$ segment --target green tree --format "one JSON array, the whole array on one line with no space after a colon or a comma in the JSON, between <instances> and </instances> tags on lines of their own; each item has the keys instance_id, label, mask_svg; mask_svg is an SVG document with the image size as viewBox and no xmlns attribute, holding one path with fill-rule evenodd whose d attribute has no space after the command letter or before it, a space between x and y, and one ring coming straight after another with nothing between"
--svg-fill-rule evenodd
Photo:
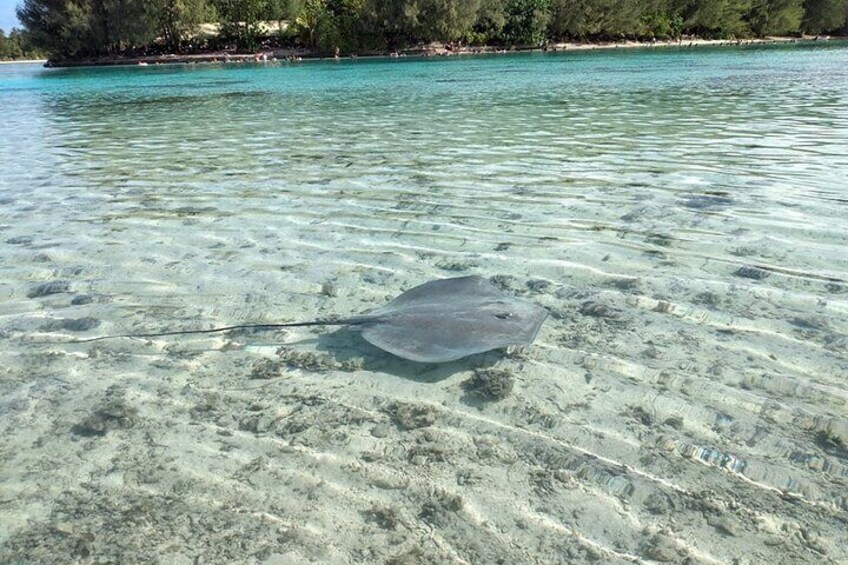
<instances>
[{"instance_id":1,"label":"green tree","mask_svg":"<svg viewBox=\"0 0 848 565\"><path fill-rule=\"evenodd\" d=\"M420 38L424 41L453 41L463 39L470 34L477 19L478 11L480 7L480 0L418 0L418 9L417 26L419 30Z\"/></svg>"},{"instance_id":2,"label":"green tree","mask_svg":"<svg viewBox=\"0 0 848 565\"><path fill-rule=\"evenodd\" d=\"M181 52L184 40L197 33L200 24L213 21L217 16L213 5L206 0L154 0L155 12L158 19L158 28L160 36L166 47L173 52Z\"/></svg>"},{"instance_id":3,"label":"green tree","mask_svg":"<svg viewBox=\"0 0 848 565\"><path fill-rule=\"evenodd\" d=\"M652 2L641 0L624 0L620 1L604 0L599 3L599 16L596 23L598 34L617 39L640 37L650 35L645 26L644 21L647 14L657 12L653 9Z\"/></svg>"},{"instance_id":4,"label":"green tree","mask_svg":"<svg viewBox=\"0 0 848 565\"><path fill-rule=\"evenodd\" d=\"M790 34L797 33L800 27L804 11L802 6L803 0L755 0L747 18L751 29L754 34L760 36Z\"/></svg>"},{"instance_id":5,"label":"green tree","mask_svg":"<svg viewBox=\"0 0 848 565\"><path fill-rule=\"evenodd\" d=\"M120 52L152 44L158 36L158 12L156 4L139 0L105 0L100 3L104 21L105 44L110 52Z\"/></svg>"},{"instance_id":6,"label":"green tree","mask_svg":"<svg viewBox=\"0 0 848 565\"><path fill-rule=\"evenodd\" d=\"M642 30L640 35L647 37L661 39L672 39L680 37L683 27L683 19L679 13L654 11L646 13L641 17Z\"/></svg>"},{"instance_id":7,"label":"green tree","mask_svg":"<svg viewBox=\"0 0 848 565\"><path fill-rule=\"evenodd\" d=\"M481 0L477 13L476 18L471 31L466 39L471 43L476 44L482 44L491 43L500 39L503 34L503 29L506 24L506 18L505 14L506 0Z\"/></svg>"},{"instance_id":8,"label":"green tree","mask_svg":"<svg viewBox=\"0 0 848 565\"><path fill-rule=\"evenodd\" d=\"M111 53L148 45L156 39L157 31L155 6L143 0L25 0L16 13L27 30L34 45L60 57L76 57Z\"/></svg>"},{"instance_id":9,"label":"green tree","mask_svg":"<svg viewBox=\"0 0 848 565\"><path fill-rule=\"evenodd\" d=\"M365 30L369 33L375 46L386 47L393 50L403 46L413 39L416 16L415 0L365 0L361 14Z\"/></svg>"},{"instance_id":10,"label":"green tree","mask_svg":"<svg viewBox=\"0 0 848 565\"><path fill-rule=\"evenodd\" d=\"M4 31L0 28L0 60L38 59L43 58L43 54L33 45L29 36L26 32L13 28L7 36Z\"/></svg>"},{"instance_id":11,"label":"green tree","mask_svg":"<svg viewBox=\"0 0 848 565\"><path fill-rule=\"evenodd\" d=\"M368 38L368 30L365 25L362 16L365 5L365 0L329 0L329 5L335 20L335 28L338 33L338 40L332 45L340 48L346 52L354 52L370 46Z\"/></svg>"},{"instance_id":12,"label":"green tree","mask_svg":"<svg viewBox=\"0 0 848 565\"><path fill-rule=\"evenodd\" d=\"M24 30L13 28L8 37L12 45L12 49L20 54L15 58L36 59L44 59L44 53L37 46L33 44L30 34Z\"/></svg>"},{"instance_id":13,"label":"green tree","mask_svg":"<svg viewBox=\"0 0 848 565\"><path fill-rule=\"evenodd\" d=\"M841 31L848 31L848 0L808 0L804 3L805 13L802 23L802 28L805 32L810 34L837 33Z\"/></svg>"},{"instance_id":14,"label":"green tree","mask_svg":"<svg viewBox=\"0 0 848 565\"><path fill-rule=\"evenodd\" d=\"M65 17L66 12L63 0L25 0L23 4L18 7L16 11L18 18L29 32L33 35L34 40L43 48L52 53L68 53L70 47L61 35L66 25Z\"/></svg>"},{"instance_id":15,"label":"green tree","mask_svg":"<svg viewBox=\"0 0 848 565\"><path fill-rule=\"evenodd\" d=\"M6 36L4 31L0 28L0 60L14 60L23 58L23 53L18 42L16 42L13 36L14 34L14 29L8 38Z\"/></svg>"},{"instance_id":16,"label":"green tree","mask_svg":"<svg viewBox=\"0 0 848 565\"><path fill-rule=\"evenodd\" d=\"M94 44L91 31L92 20L89 2L76 3L65 0L26 0L17 9L18 18L30 34L34 43L52 55L63 57L70 57L91 54Z\"/></svg>"},{"instance_id":17,"label":"green tree","mask_svg":"<svg viewBox=\"0 0 848 565\"><path fill-rule=\"evenodd\" d=\"M503 37L506 42L512 44L535 45L545 40L547 36L546 32L550 18L550 0L508 0L505 7L505 24L503 30Z\"/></svg>"},{"instance_id":18,"label":"green tree","mask_svg":"<svg viewBox=\"0 0 848 565\"><path fill-rule=\"evenodd\" d=\"M367 41L368 30L362 17L365 4L364 0L305 0L295 19L295 30L306 45L326 51L333 51L336 47L345 52L354 52L366 45Z\"/></svg>"},{"instance_id":19,"label":"green tree","mask_svg":"<svg viewBox=\"0 0 848 565\"><path fill-rule=\"evenodd\" d=\"M338 33L334 19L334 15L331 11L326 0L306 0L295 18L295 28L302 41L309 47L317 47L320 39L325 48L327 43L331 43L336 40Z\"/></svg>"},{"instance_id":20,"label":"green tree","mask_svg":"<svg viewBox=\"0 0 848 565\"><path fill-rule=\"evenodd\" d=\"M685 32L706 37L733 37L746 36L750 34L750 29L745 18L749 11L751 4L750 0L680 0L677 8L683 19Z\"/></svg>"},{"instance_id":21,"label":"green tree","mask_svg":"<svg viewBox=\"0 0 848 565\"><path fill-rule=\"evenodd\" d=\"M394 49L419 42L464 40L475 43L537 44L549 38L671 38L686 33L708 37L721 37L797 33L799 27L808 33L835 33L848 25L848 0L24 0L17 12L28 33L20 37L2 36L0 56L27 52L34 46L56 57L69 58L129 51L159 43L176 52L183 48L183 42L195 34L201 22L218 21L221 25L221 38L244 50L254 50L267 32L261 28L260 21L278 21L281 34L285 20L307 46L331 52L335 47L347 52L375 48Z\"/></svg>"},{"instance_id":22,"label":"green tree","mask_svg":"<svg viewBox=\"0 0 848 565\"><path fill-rule=\"evenodd\" d=\"M665 23L671 28L671 16L667 16L668 11L666 6L654 1L626 0L553 0L551 7L551 21L548 33L554 38L569 38L608 37L617 38L651 35L649 27L662 27L658 22Z\"/></svg>"},{"instance_id":23,"label":"green tree","mask_svg":"<svg viewBox=\"0 0 848 565\"><path fill-rule=\"evenodd\" d=\"M278 22L278 33L282 35L284 32L284 23L291 24L295 19L304 6L304 0L266 0L264 16L267 20Z\"/></svg>"},{"instance_id":24,"label":"green tree","mask_svg":"<svg viewBox=\"0 0 848 565\"><path fill-rule=\"evenodd\" d=\"M220 20L222 37L226 40L233 41L238 49L251 51L257 48L259 37L259 18L265 11L265 0L216 0L215 4Z\"/></svg>"},{"instance_id":25,"label":"green tree","mask_svg":"<svg viewBox=\"0 0 848 565\"><path fill-rule=\"evenodd\" d=\"M575 38L583 38L593 33L589 15L586 9L591 0L552 0L550 8L551 17L549 25L549 33L551 37L556 39Z\"/></svg>"}]
</instances>

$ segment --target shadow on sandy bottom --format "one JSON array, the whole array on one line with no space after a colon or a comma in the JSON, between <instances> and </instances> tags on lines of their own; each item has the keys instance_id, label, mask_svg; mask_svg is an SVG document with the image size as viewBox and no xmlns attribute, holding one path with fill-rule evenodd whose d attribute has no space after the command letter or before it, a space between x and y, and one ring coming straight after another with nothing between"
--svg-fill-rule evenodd
<instances>
[{"instance_id":1,"label":"shadow on sandy bottom","mask_svg":"<svg viewBox=\"0 0 848 565\"><path fill-rule=\"evenodd\" d=\"M421 363L402 359L373 346L356 333L344 328L319 335L315 340L306 340L316 344L316 349L330 356L341 365L350 362L361 363L361 370L387 374L419 382L439 382L457 373L493 366L505 357L503 352L498 350L470 356L456 361L444 363ZM288 344L296 346L307 341L301 341Z\"/></svg>"}]
</instances>

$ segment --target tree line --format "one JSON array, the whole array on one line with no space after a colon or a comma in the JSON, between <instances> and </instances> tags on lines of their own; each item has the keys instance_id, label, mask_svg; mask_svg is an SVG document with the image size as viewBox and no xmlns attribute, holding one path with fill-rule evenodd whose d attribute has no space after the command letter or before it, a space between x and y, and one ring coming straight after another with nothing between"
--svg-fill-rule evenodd
<instances>
[{"instance_id":1,"label":"tree line","mask_svg":"<svg viewBox=\"0 0 848 565\"><path fill-rule=\"evenodd\" d=\"M672 39L687 35L709 38L739 38L770 35L845 33L848 29L848 0L25 0L16 11L33 46L61 59L122 53L179 52L225 47L251 51L263 46L301 46L326 51L359 52L396 49L431 41L497 45L536 45L549 40ZM217 33L210 37L198 35L202 24L218 23Z\"/></svg>"},{"instance_id":2,"label":"tree line","mask_svg":"<svg viewBox=\"0 0 848 565\"><path fill-rule=\"evenodd\" d=\"M40 59L44 58L44 53L32 44L28 34L20 30L13 28L7 36L3 29L0 29L0 60Z\"/></svg>"}]
</instances>

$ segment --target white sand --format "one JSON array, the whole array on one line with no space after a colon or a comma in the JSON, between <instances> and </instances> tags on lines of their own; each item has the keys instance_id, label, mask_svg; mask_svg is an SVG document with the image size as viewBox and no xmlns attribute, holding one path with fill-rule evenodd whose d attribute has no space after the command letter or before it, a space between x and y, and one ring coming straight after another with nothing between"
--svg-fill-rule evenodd
<instances>
[{"instance_id":1,"label":"white sand","mask_svg":"<svg viewBox=\"0 0 848 565\"><path fill-rule=\"evenodd\" d=\"M325 328L226 339L206 337L44 346L10 360L22 367L7 378L3 399L4 507L2 528L6 559L44 563L61 554L71 560L106 559L115 561L321 563L378 562L426 563L694 561L700 563L830 560L845 558L838 483L830 479L840 463L836 453L804 471L768 462L778 444L758 444L757 434L799 442L825 429L838 442L845 436L844 420L804 416L804 408L787 409L779 400L783 386L816 403L816 413L844 411L845 391L821 377L803 389L757 370L727 373L727 366L796 367L791 341L776 360L732 346L733 337L696 347L686 329L694 322L750 336L741 324L730 324L702 309L658 302L639 293L591 292L595 314L548 321L538 346L518 357L493 354L472 361L425 368L390 358L348 333L328 334ZM515 375L515 388L505 400L489 403L462 388L476 365L507 369ZM585 296L568 297L568 287L551 286L530 296L553 309L580 310ZM360 310L353 282L340 281L334 311ZM764 378L770 381L756 397L746 392L745 383ZM701 355L712 348L723 353L711 360ZM525 281L510 279L518 291ZM787 488L785 472L796 478ZM704 352L680 355L673 350Z\"/></svg>"}]
</instances>

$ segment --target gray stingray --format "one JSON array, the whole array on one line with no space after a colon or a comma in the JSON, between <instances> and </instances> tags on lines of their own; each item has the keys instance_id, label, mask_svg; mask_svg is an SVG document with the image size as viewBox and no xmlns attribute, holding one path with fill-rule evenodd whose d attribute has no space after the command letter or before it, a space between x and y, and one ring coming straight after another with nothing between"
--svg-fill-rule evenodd
<instances>
[{"instance_id":1,"label":"gray stingray","mask_svg":"<svg viewBox=\"0 0 848 565\"><path fill-rule=\"evenodd\" d=\"M360 317L345 321L352 331L357 331L370 343L383 350L408 360L434 363L452 361L474 354L512 345L531 345L548 314L545 309L531 302L506 294L478 275L427 282L407 291L385 305L375 309Z\"/></svg>"},{"instance_id":2,"label":"gray stingray","mask_svg":"<svg viewBox=\"0 0 848 565\"><path fill-rule=\"evenodd\" d=\"M376 347L402 358L418 362L438 363L456 360L467 356L513 345L529 345L534 341L541 326L548 314L547 310L532 302L509 295L477 275L428 282L406 291L385 305L358 316L336 320L321 320L297 323L242 325L206 330L191 330L108 337L151 337L192 333L210 333L245 328L270 328L322 325L346 325Z\"/></svg>"}]
</instances>

